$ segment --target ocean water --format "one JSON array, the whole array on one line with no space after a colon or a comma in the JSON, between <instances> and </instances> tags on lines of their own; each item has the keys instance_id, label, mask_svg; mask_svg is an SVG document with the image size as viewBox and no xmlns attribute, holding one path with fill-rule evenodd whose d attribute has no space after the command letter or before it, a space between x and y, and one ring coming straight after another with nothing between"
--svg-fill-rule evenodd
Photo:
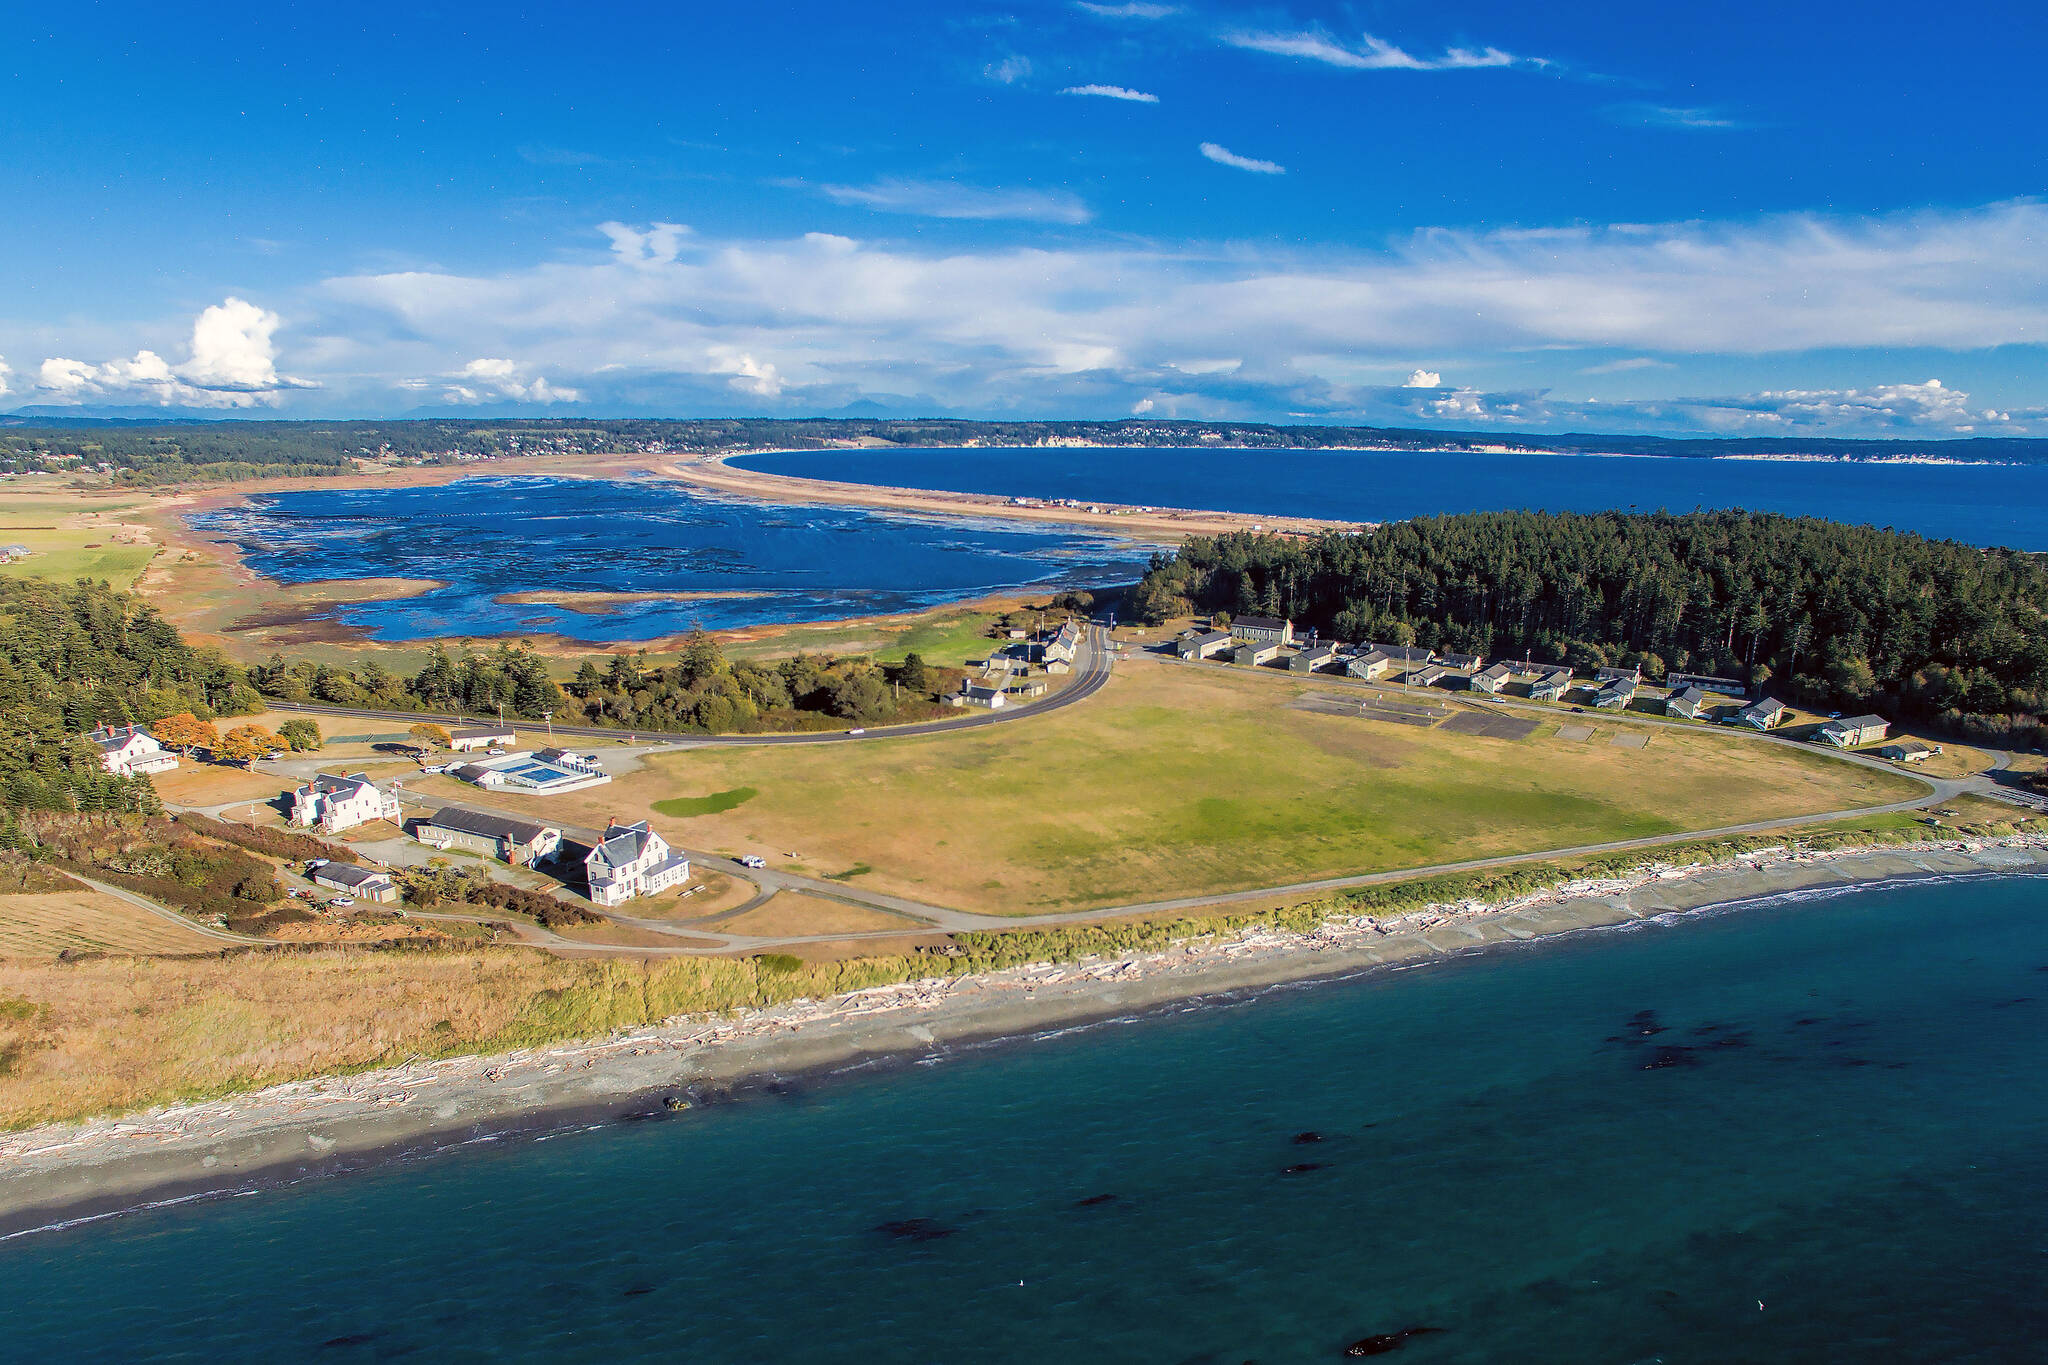
<instances>
[{"instance_id":1,"label":"ocean water","mask_svg":"<svg viewBox=\"0 0 2048 1365\"><path fill-rule=\"evenodd\" d=\"M1096 584L1134 577L1150 550L1060 527L901 515L832 507L786 507L709 498L663 482L479 477L437 487L297 491L254 495L247 504L199 514L191 523L239 545L250 567L287 584L342 578L395 577L441 580L449 586L411 597L347 606L337 617L384 641L550 633L592 642L645 640L682 632L699 622L712 629L903 612L1029 586ZM622 603L596 611L546 603L504 602L502 596L550 591L686 591L691 599Z\"/></svg>"},{"instance_id":2,"label":"ocean water","mask_svg":"<svg viewBox=\"0 0 2048 1365\"><path fill-rule=\"evenodd\" d=\"M1389 1358L1417 1362L2040 1361L2048 1325L2048 881L2016 878L1908 885L1766 903L1241 998L817 1082L678 1116L492 1143L341 1177L0 1241L1 1353L12 1359L1185 1362L1336 1360L1358 1338L1420 1327Z\"/></svg>"},{"instance_id":3,"label":"ocean water","mask_svg":"<svg viewBox=\"0 0 2048 1365\"><path fill-rule=\"evenodd\" d=\"M949 450L823 451L750 456L732 461L738 467L801 477L968 492L1368 521L1467 511L1526 509L1568 511L1745 508L1887 527L1976 544L2048 551L2048 466L1921 465L1437 452L1182 450L1055 448L980 452L974 460Z\"/></svg>"}]
</instances>

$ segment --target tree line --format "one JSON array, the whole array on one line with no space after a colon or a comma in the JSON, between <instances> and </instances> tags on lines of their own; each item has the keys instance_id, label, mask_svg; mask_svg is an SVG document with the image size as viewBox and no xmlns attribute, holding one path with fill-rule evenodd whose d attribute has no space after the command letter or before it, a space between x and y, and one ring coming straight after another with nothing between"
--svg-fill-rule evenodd
<instances>
[{"instance_id":1,"label":"tree line","mask_svg":"<svg viewBox=\"0 0 2048 1365\"><path fill-rule=\"evenodd\" d=\"M419 672L404 677L371 660L355 668L277 658L249 670L250 680L264 695L291 702L445 714L495 715L628 730L733 733L819 728L846 721L861 724L942 715L937 690L952 679L914 654L888 668L862 656L799 655L772 663L729 659L716 639L699 629L688 636L675 663L651 666L643 651L584 659L567 684L554 680L560 666L525 642L457 655L437 643Z\"/></svg>"},{"instance_id":2,"label":"tree line","mask_svg":"<svg viewBox=\"0 0 2048 1365\"><path fill-rule=\"evenodd\" d=\"M1029 446L1051 441L1112 447L1306 449L1366 446L1421 450L1517 448L1530 451L1593 452L1703 458L1765 453L1860 459L1912 457L2008 462L2048 461L2048 440L1997 437L1944 440L1807 438L1711 438L1482 432L1445 429L1198 422L1167 419L1000 421L871 418L513 419L439 417L409 420L140 422L132 421L0 422L0 469L19 472L107 466L118 481L140 485L350 473L360 461L442 464L519 455L691 453L777 448L814 449L866 441L902 447Z\"/></svg>"},{"instance_id":3,"label":"tree line","mask_svg":"<svg viewBox=\"0 0 2048 1365\"><path fill-rule=\"evenodd\" d=\"M2042 557L1815 519L1732 511L1668 514L1496 512L1416 518L1364 532L1304 539L1246 533L1190 540L1177 554L1155 556L1126 609L1155 622L1196 610L1285 616L1336 639L1421 644L1496 658L1558 659L1579 668L1637 663L1654 676L1667 670L1734 676L1755 688L1808 702L1931 720L1976 737L2035 736L2048 700L2048 564Z\"/></svg>"},{"instance_id":4,"label":"tree line","mask_svg":"<svg viewBox=\"0 0 2048 1365\"><path fill-rule=\"evenodd\" d=\"M148 723L181 714L209 717L260 712L265 704L240 667L217 650L191 646L150 605L101 583L58 584L35 578L0 578L0 802L10 809L99 812L152 812L160 808L147 776L121 777L106 772L97 750L81 738L102 724Z\"/></svg>"}]
</instances>

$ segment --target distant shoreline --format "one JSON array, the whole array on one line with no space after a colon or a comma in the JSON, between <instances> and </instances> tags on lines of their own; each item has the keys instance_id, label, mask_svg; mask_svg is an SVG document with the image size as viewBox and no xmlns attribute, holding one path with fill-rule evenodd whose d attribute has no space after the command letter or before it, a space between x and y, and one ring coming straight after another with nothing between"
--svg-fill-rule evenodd
<instances>
[{"instance_id":1,"label":"distant shoreline","mask_svg":"<svg viewBox=\"0 0 2048 1365\"><path fill-rule=\"evenodd\" d=\"M2048 874L2048 835L2021 835L1978 843L1945 842L1802 854L1765 851L1683 869L1650 864L1622 877L1560 886L1502 903L1432 906L1395 919L1337 919L1308 934L1256 929L1227 940L1200 938L1158 952L915 982L717 1018L694 1017L497 1057L459 1057L291 1084L142 1114L0 1135L0 1239L193 1199L285 1185L537 1132L644 1118L668 1119L663 1096L738 1094L771 1078L842 1076L944 1052L1033 1037L1299 981L1344 979L1594 930L1674 919L1801 895L1915 882Z\"/></svg>"}]
</instances>

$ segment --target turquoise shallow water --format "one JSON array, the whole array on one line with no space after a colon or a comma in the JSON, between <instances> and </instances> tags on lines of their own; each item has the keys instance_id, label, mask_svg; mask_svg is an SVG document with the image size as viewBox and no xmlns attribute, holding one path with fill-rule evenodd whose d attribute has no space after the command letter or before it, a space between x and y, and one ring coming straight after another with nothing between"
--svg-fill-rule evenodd
<instances>
[{"instance_id":1,"label":"turquoise shallow water","mask_svg":"<svg viewBox=\"0 0 2048 1365\"><path fill-rule=\"evenodd\" d=\"M1361 1335L1427 1326L1389 1358L1404 1361L2039 1361L2048 1288L2048 881L2020 878L1892 887L1685 917L952 1054L926 1065L820 1082L667 1120L507 1141L329 1180L0 1242L5 1356L14 1359L427 1359L1272 1362L1335 1359Z\"/></svg>"}]
</instances>

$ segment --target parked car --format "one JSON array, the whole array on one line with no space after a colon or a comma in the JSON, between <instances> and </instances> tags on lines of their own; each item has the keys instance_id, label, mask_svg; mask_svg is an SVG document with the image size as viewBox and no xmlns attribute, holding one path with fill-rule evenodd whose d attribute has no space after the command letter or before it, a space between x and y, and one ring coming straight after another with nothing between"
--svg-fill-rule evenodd
<instances>
[{"instance_id":1,"label":"parked car","mask_svg":"<svg viewBox=\"0 0 2048 1365\"><path fill-rule=\"evenodd\" d=\"M306 866L309 873L327 865L329 860L322 858L308 860Z\"/></svg>"},{"instance_id":2,"label":"parked car","mask_svg":"<svg viewBox=\"0 0 2048 1365\"><path fill-rule=\"evenodd\" d=\"M328 904L337 908L346 908L351 907L356 903L352 897L343 896L332 899Z\"/></svg>"},{"instance_id":3,"label":"parked car","mask_svg":"<svg viewBox=\"0 0 2048 1365\"><path fill-rule=\"evenodd\" d=\"M284 750L273 749L264 754L263 758L267 761L273 761L281 759L285 756Z\"/></svg>"},{"instance_id":4,"label":"parked car","mask_svg":"<svg viewBox=\"0 0 2048 1365\"><path fill-rule=\"evenodd\" d=\"M445 773L447 770L445 765L433 765L429 766L425 766L421 769L422 775L437 775Z\"/></svg>"},{"instance_id":5,"label":"parked car","mask_svg":"<svg viewBox=\"0 0 2048 1365\"><path fill-rule=\"evenodd\" d=\"M743 866L754 869L766 868L766 860L758 855L744 855L736 860Z\"/></svg>"},{"instance_id":6,"label":"parked car","mask_svg":"<svg viewBox=\"0 0 2048 1365\"><path fill-rule=\"evenodd\" d=\"M504 756L508 751L500 746L493 746L487 749L487 754L491 756Z\"/></svg>"}]
</instances>

